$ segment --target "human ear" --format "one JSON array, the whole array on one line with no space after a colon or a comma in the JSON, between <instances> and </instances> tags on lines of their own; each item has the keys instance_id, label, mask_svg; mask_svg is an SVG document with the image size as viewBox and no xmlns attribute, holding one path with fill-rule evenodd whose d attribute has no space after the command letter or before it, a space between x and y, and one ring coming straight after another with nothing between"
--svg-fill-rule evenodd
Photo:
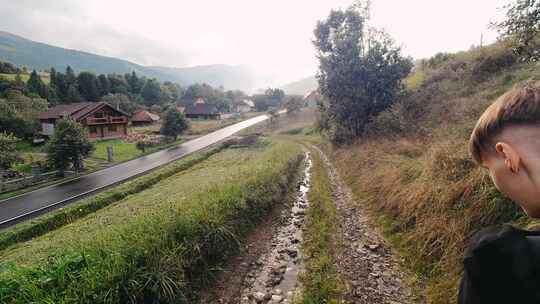
<instances>
[{"instance_id":1,"label":"human ear","mask_svg":"<svg viewBox=\"0 0 540 304\"><path fill-rule=\"evenodd\" d=\"M507 169L514 173L519 173L521 159L519 155L515 149L510 145L506 143L502 142L498 142L495 146L495 149L498 155L502 156L504 159L505 165Z\"/></svg>"}]
</instances>

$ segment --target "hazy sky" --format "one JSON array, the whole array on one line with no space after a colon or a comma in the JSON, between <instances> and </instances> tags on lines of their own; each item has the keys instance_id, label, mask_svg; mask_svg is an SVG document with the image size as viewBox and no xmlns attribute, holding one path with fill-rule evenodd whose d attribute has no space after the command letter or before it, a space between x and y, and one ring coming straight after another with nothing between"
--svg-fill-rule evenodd
<instances>
[{"instance_id":1,"label":"hazy sky","mask_svg":"<svg viewBox=\"0 0 540 304\"><path fill-rule=\"evenodd\" d=\"M332 8L344 8L350 5L354 0L274 0L270 1L252 0L155 0L151 1L127 0L98 0L86 1L64 0L47 1L35 0L0 0L0 29L45 43L126 59L143 65L186 66L220 63L249 65L261 70L279 75L283 82L315 74L317 64L311 42L316 21L326 17ZM416 58L428 57L439 51L453 51L467 49L473 44L479 44L480 36L484 32L484 41L493 41L497 35L485 27L489 22L499 18L502 14L499 8L508 0L372 0L372 25L385 28L404 47L405 53Z\"/></svg>"}]
</instances>

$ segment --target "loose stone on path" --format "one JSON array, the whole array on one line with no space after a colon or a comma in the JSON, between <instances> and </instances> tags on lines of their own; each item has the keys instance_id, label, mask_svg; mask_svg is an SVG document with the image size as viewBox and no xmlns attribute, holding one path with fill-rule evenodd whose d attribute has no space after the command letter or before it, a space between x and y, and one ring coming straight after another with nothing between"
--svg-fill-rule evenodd
<instances>
[{"instance_id":1,"label":"loose stone on path","mask_svg":"<svg viewBox=\"0 0 540 304\"><path fill-rule=\"evenodd\" d=\"M394 257L376 228L371 226L369 219L359 205L354 202L350 191L340 178L336 170L322 151L314 147L319 151L331 183L334 199L337 208L338 224L338 233L341 237L340 247L334 259L341 277L346 280L347 288L343 303L380 304L386 303L399 304L411 303L411 290L402 283L404 275Z\"/></svg>"}]
</instances>

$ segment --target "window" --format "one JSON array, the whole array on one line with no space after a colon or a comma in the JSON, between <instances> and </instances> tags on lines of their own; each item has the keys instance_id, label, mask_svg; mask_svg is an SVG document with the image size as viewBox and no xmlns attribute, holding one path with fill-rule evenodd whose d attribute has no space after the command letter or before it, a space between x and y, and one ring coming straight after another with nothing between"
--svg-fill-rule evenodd
<instances>
[{"instance_id":1,"label":"window","mask_svg":"<svg viewBox=\"0 0 540 304\"><path fill-rule=\"evenodd\" d=\"M97 132L97 128L94 126L90 126L89 130L91 134L96 134Z\"/></svg>"},{"instance_id":2,"label":"window","mask_svg":"<svg viewBox=\"0 0 540 304\"><path fill-rule=\"evenodd\" d=\"M109 125L108 127L108 131L111 132L116 132L117 130L117 126L115 125Z\"/></svg>"},{"instance_id":3,"label":"window","mask_svg":"<svg viewBox=\"0 0 540 304\"><path fill-rule=\"evenodd\" d=\"M102 118L104 117L104 113L102 112L96 112L94 115L95 118Z\"/></svg>"}]
</instances>

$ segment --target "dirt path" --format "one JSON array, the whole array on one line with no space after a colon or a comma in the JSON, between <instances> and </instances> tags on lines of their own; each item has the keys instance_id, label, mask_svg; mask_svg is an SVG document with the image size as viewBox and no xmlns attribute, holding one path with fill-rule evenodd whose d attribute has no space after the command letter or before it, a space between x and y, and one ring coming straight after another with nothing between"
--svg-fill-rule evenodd
<instances>
[{"instance_id":1,"label":"dirt path","mask_svg":"<svg viewBox=\"0 0 540 304\"><path fill-rule=\"evenodd\" d=\"M308 205L307 197L310 181L311 158L307 151L305 157L305 168L304 175L297 185L294 200L290 203L277 208L258 227L248 238L242 251L223 271L214 288L203 295L201 303L249 304L254 303L291 303L294 295L299 290L298 275L302 270L303 261L300 249L305 212Z\"/></svg>"},{"instance_id":2,"label":"dirt path","mask_svg":"<svg viewBox=\"0 0 540 304\"><path fill-rule=\"evenodd\" d=\"M242 251L223 271L214 287L203 295L201 303L251 304L260 303L291 303L295 293L299 292L301 288L298 282L298 274L303 268L303 258L299 249L302 241L302 231L304 220L304 211L309 205L307 198L311 176L310 169L312 165L310 155L306 152L306 165L303 179L298 183L295 198L291 204L286 204L275 209L248 238ZM402 283L403 275L395 258L379 233L370 223L360 204L355 203L347 186L343 183L334 167L322 151L312 146L320 154L330 180L338 218L338 250L334 259L341 278L345 281L346 291L343 303L382 304L412 303L410 299L410 290Z\"/></svg>"},{"instance_id":3,"label":"dirt path","mask_svg":"<svg viewBox=\"0 0 540 304\"><path fill-rule=\"evenodd\" d=\"M346 281L347 288L344 303L367 303L371 304L388 303L392 304L403 303L411 303L410 296L410 290L401 282L404 276L398 267L398 263L376 228L371 225L365 211L363 211L360 204L354 202L350 189L343 183L336 169L320 149L314 147L320 154L329 177L337 209L338 223L338 231L340 248L335 259L340 276Z\"/></svg>"}]
</instances>

